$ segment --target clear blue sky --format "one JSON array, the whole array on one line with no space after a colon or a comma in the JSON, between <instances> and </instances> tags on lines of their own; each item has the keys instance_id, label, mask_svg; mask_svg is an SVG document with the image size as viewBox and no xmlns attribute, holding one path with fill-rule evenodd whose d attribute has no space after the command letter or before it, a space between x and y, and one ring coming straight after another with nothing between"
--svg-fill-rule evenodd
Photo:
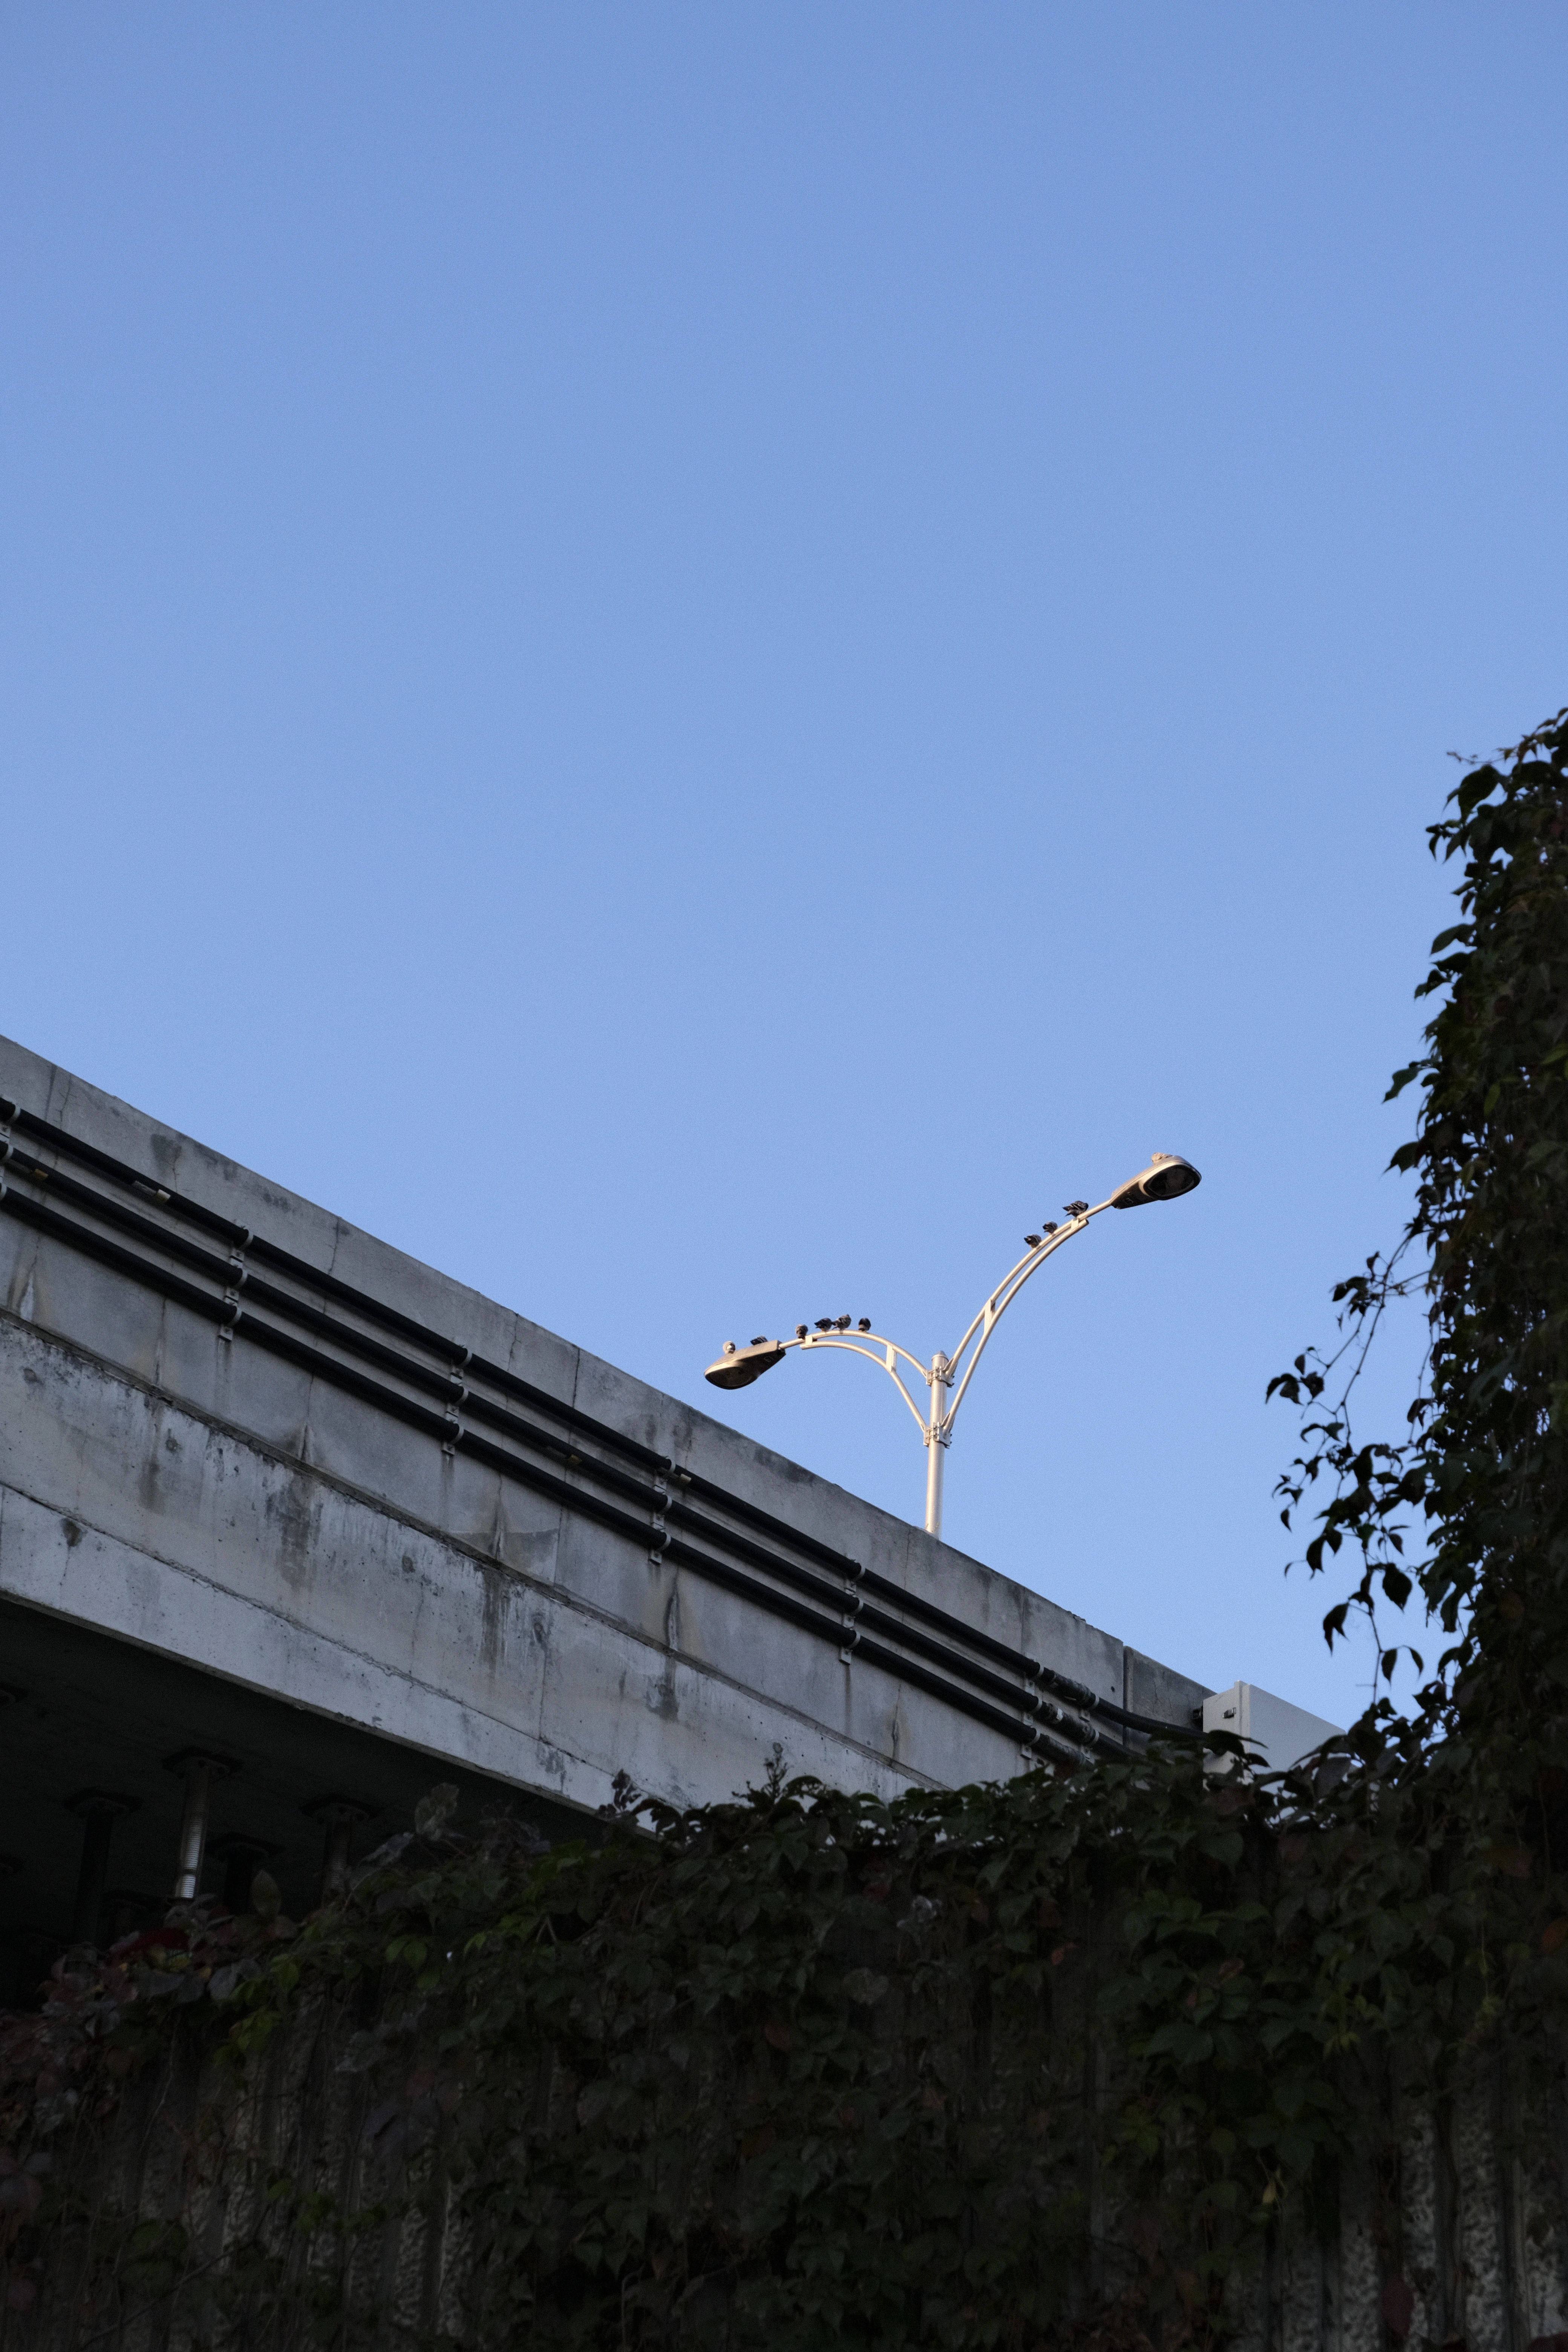
<instances>
[{"instance_id":1,"label":"clear blue sky","mask_svg":"<svg viewBox=\"0 0 1568 2352\"><path fill-rule=\"evenodd\" d=\"M1463 753L1492 748L1568 700L1564 608L1568 13L1553 5L1056 5L629 1L21 6L0 13L5 1029L30 1045L897 1511L920 1512L921 1450L887 1383L852 1360L796 1361L728 1402L700 1380L721 1341L847 1309L924 1350L951 1341L1038 1219L1171 1148L1205 1170L1192 1201L1099 1224L1037 1282L994 1341L948 1462L951 1540L1210 1683L1249 1678L1342 1717L1366 1664L1330 1663L1316 1628L1333 1591L1289 1579L1271 1486L1292 1437L1266 1379L1330 1320L1329 1285L1398 1228L1385 1074L1415 1049L1415 982L1447 903L1423 842Z\"/></svg>"}]
</instances>

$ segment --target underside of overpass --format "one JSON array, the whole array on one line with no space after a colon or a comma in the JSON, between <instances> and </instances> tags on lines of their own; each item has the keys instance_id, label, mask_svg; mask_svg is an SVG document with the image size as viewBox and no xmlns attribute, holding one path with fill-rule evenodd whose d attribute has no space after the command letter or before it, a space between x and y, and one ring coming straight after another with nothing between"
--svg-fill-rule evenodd
<instances>
[{"instance_id":1,"label":"underside of overpass","mask_svg":"<svg viewBox=\"0 0 1568 2352\"><path fill-rule=\"evenodd\" d=\"M192 1757L210 1759L210 1796L199 1890L233 1909L248 1908L251 1874L261 1866L279 1883L286 1913L297 1919L320 1902L328 1868L355 1862L411 1823L416 1804L441 1780L458 1788L458 1828L504 1808L552 1841L597 1834L596 1818L446 1764L351 1726L36 1610L0 1601L0 1649L7 1679L0 1693L0 1773L6 1794L0 1825L0 2007L25 2003L55 1958L73 1939L106 1943L159 1922L170 1908Z\"/></svg>"}]
</instances>

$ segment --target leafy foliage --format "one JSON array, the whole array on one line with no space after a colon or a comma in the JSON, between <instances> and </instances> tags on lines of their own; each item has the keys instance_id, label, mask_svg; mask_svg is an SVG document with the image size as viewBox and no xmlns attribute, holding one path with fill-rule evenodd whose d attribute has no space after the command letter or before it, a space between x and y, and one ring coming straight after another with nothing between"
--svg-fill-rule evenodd
<instances>
[{"instance_id":1,"label":"leafy foliage","mask_svg":"<svg viewBox=\"0 0 1568 2352\"><path fill-rule=\"evenodd\" d=\"M1391 1097L1415 1085L1422 1097L1416 1136L1394 1154L1394 1165L1416 1176L1416 1205L1397 1249L1337 1286L1343 1344L1332 1359L1306 1353L1270 1389L1304 1406L1308 1448L1281 1484L1286 1522L1320 1482L1329 1490L1305 1557L1316 1571L1347 1542L1363 1561L1360 1583L1324 1620L1331 1642L1356 1606L1371 1612L1379 1592L1402 1609L1416 1588L1450 1643L1421 1696L1421 1766L1440 1741L1445 1772L1481 1777L1534 1810L1538 1832L1561 1801L1568 1677L1568 711L1465 778L1452 798L1453 814L1429 830L1434 855L1462 859L1458 921L1434 940L1434 965L1417 994L1440 998L1421 1057L1394 1076ZM1415 1289L1426 1293L1431 1334L1425 1378L1400 1442L1363 1442L1352 1429L1351 1391L1389 1302ZM1415 1566L1404 1555L1414 1523L1431 1547Z\"/></svg>"},{"instance_id":2,"label":"leafy foliage","mask_svg":"<svg viewBox=\"0 0 1568 2352\"><path fill-rule=\"evenodd\" d=\"M1331 2216L1340 2163L1390 2138L1399 2095L1440 2098L1478 2048L1497 2049L1526 2089L1558 2067L1568 2000L1568 1916L1558 1859L1568 1754L1564 1314L1568 1312L1568 875L1565 871L1563 719L1465 780L1433 845L1463 859L1462 924L1437 942L1427 1055L1395 1083L1420 1085L1415 1210L1400 1251L1340 1286L1342 1350L1303 1357L1273 1386L1302 1407L1306 1446L1284 1484L1288 1517L1321 1496L1307 1559L1318 1570L1349 1545L1362 1581L1326 1621L1332 1640L1354 1607L1422 1595L1451 1643L1408 1719L1381 1698L1349 1735L1288 1776L1252 1776L1181 1742L997 1786L878 1801L799 1780L691 1812L626 1800L601 1843L543 1851L503 1818L460 1835L438 1790L346 1895L303 1924L178 1912L160 1937L62 1961L41 2014L8 2020L0 2040L0 2221L14 2298L36 2293L48 2241L107 2226L93 2151L124 2085L184 2033L250 2083L307 2015L321 2014L333 2081L356 2086L355 2165L278 2171L267 2204L289 2226L203 2255L189 2211L123 2216L92 2289L123 2310L206 2293L251 2326L253 2342L354 2342L384 2293L352 2259L356 2238L447 2179L468 2231L464 2309L427 2317L426 2339L494 2347L1003 2347L1215 2345L1287 2209ZM1433 1335L1426 1382L1398 1442L1362 1442L1349 1403L1364 1349L1394 1294L1425 1293ZM1393 2276L1383 2305L1396 2336L1410 2326L1410 2291Z\"/></svg>"},{"instance_id":3,"label":"leafy foliage","mask_svg":"<svg viewBox=\"0 0 1568 2352\"><path fill-rule=\"evenodd\" d=\"M1213 2340L1224 2332L1226 2280L1254 2266L1286 2200L1328 2196L1337 2157L1365 2133L1380 2088L1367 2056L1426 2029L1436 1998L1460 2038L1480 2014L1488 1979L1463 1958L1433 1870L1439 1843L1408 1813L1391 1841L1349 1756L1273 1784L1215 1780L1180 1747L1085 1770L883 1803L798 1782L687 1814L651 1808L656 1833L540 1854L506 1822L404 1846L338 1905L239 1961L195 1921L179 1940L60 1972L56 2003L36 2029L56 2082L79 2084L82 2109L171 2018L211 2015L235 2065L253 2069L314 1987L339 2009L335 2066L363 2080L362 2142L378 2168L364 2205L437 2145L472 2224L470 2340L488 2345L966 2345ZM305 2177L272 2184L300 2225L296 2285L321 2294L304 2247L352 2210ZM125 2244L122 2281L134 2294L167 2293L180 2250L147 2224ZM353 2003L370 1987L374 2021L353 2028Z\"/></svg>"}]
</instances>

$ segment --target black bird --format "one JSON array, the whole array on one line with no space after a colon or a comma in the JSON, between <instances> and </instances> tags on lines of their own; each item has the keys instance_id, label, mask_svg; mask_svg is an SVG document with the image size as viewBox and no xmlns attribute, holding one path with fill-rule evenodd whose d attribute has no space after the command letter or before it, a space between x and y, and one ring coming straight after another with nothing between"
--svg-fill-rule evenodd
<instances>
[{"instance_id":1,"label":"black bird","mask_svg":"<svg viewBox=\"0 0 1568 2352\"><path fill-rule=\"evenodd\" d=\"M1086 1213L1089 1205L1086 1201L1079 1200L1064 1205L1068 1217L1077 1217Z\"/></svg>"},{"instance_id":2,"label":"black bird","mask_svg":"<svg viewBox=\"0 0 1568 2352\"><path fill-rule=\"evenodd\" d=\"M862 1317L858 1321L857 1328L863 1333L869 1332L872 1327L870 1318Z\"/></svg>"},{"instance_id":3,"label":"black bird","mask_svg":"<svg viewBox=\"0 0 1568 2352\"><path fill-rule=\"evenodd\" d=\"M1031 1250L1039 1246L1043 1236L1036 1233L1025 1235L1026 1245Z\"/></svg>"},{"instance_id":4,"label":"black bird","mask_svg":"<svg viewBox=\"0 0 1568 2352\"><path fill-rule=\"evenodd\" d=\"M750 1344L753 1346L758 1346L765 1344L767 1335L757 1335Z\"/></svg>"},{"instance_id":5,"label":"black bird","mask_svg":"<svg viewBox=\"0 0 1568 2352\"><path fill-rule=\"evenodd\" d=\"M818 1318L815 1327L818 1331L825 1332L831 1330L834 1327L833 1318Z\"/></svg>"},{"instance_id":6,"label":"black bird","mask_svg":"<svg viewBox=\"0 0 1568 2352\"><path fill-rule=\"evenodd\" d=\"M797 1339L806 1339L808 1332L808 1325L800 1322L795 1328L795 1335Z\"/></svg>"},{"instance_id":7,"label":"black bird","mask_svg":"<svg viewBox=\"0 0 1568 2352\"><path fill-rule=\"evenodd\" d=\"M1047 1222L1044 1225L1044 1234L1048 1236L1054 1234L1059 1229L1055 1222Z\"/></svg>"},{"instance_id":8,"label":"black bird","mask_svg":"<svg viewBox=\"0 0 1568 2352\"><path fill-rule=\"evenodd\" d=\"M841 1331L846 1330L850 1327L852 1318L847 1314L836 1318L836 1328Z\"/></svg>"}]
</instances>

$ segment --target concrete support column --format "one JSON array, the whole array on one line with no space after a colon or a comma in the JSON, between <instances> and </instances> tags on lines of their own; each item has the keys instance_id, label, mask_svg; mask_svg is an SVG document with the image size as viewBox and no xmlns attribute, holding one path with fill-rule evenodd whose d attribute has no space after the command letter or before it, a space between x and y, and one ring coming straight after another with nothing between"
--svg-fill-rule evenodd
<instances>
[{"instance_id":1,"label":"concrete support column","mask_svg":"<svg viewBox=\"0 0 1568 2352\"><path fill-rule=\"evenodd\" d=\"M215 1781L229 1777L238 1769L231 1761L203 1749L188 1749L166 1759L164 1768L182 1776L184 1783L184 1800L174 1892L174 1900L190 1902L198 1895L208 1834L211 1792Z\"/></svg>"},{"instance_id":2,"label":"concrete support column","mask_svg":"<svg viewBox=\"0 0 1568 2352\"><path fill-rule=\"evenodd\" d=\"M242 1832L233 1832L209 1841L207 1851L212 1857L225 1864L222 1906L233 1916L243 1914L252 1908L252 1883L259 1867L279 1851L278 1844Z\"/></svg>"},{"instance_id":3,"label":"concrete support column","mask_svg":"<svg viewBox=\"0 0 1568 2352\"><path fill-rule=\"evenodd\" d=\"M84 1825L71 1930L72 1944L98 1944L106 1887L114 1821L136 1809L137 1801L131 1797L89 1788L66 1799L67 1808L79 1816Z\"/></svg>"},{"instance_id":4,"label":"concrete support column","mask_svg":"<svg viewBox=\"0 0 1568 2352\"><path fill-rule=\"evenodd\" d=\"M325 1831L321 1895L322 1905L338 1898L347 1891L352 1832L355 1825L371 1818L374 1809L363 1801L331 1795L310 1801L301 1811L322 1824Z\"/></svg>"}]
</instances>

